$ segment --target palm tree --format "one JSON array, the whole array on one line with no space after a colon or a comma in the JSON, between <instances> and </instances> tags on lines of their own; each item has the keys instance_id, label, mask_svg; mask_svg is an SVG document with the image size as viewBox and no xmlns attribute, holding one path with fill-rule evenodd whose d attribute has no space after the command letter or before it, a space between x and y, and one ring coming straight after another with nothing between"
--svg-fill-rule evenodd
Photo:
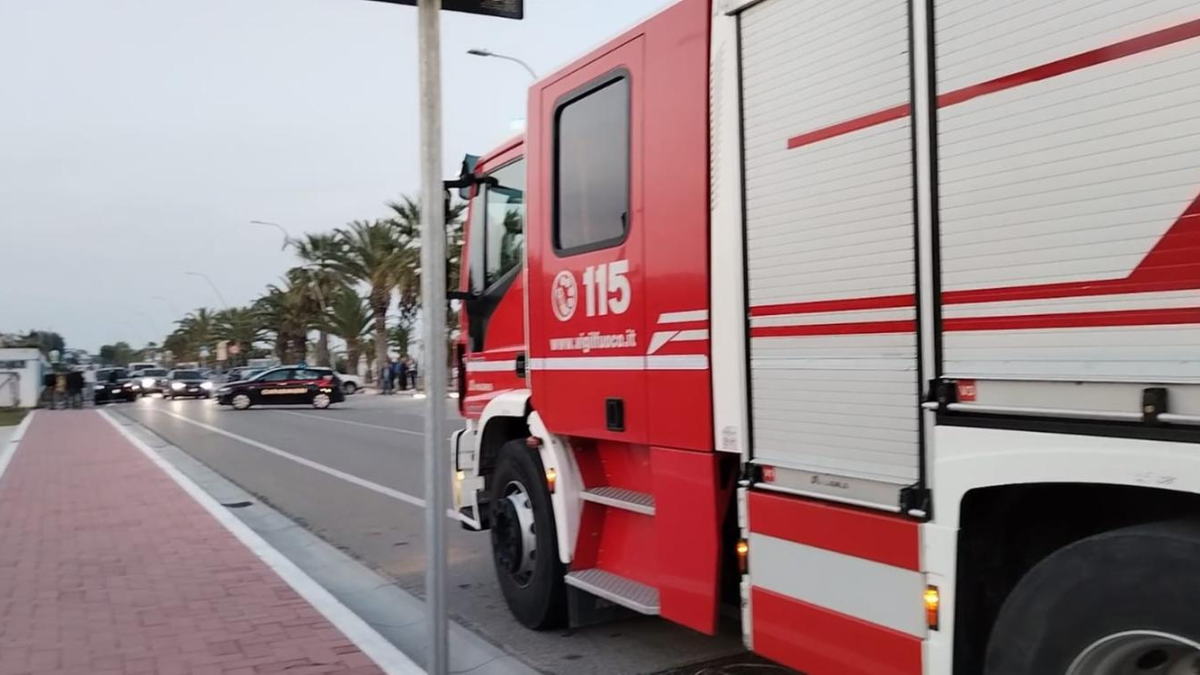
<instances>
[{"instance_id":1,"label":"palm tree","mask_svg":"<svg viewBox=\"0 0 1200 675\"><path fill-rule=\"evenodd\" d=\"M261 339L265 332L261 318L257 312L251 307L236 307L218 311L215 316L215 336L228 342L231 346L236 345L241 358L236 358L234 354L230 354L230 364L242 361L251 350L254 343Z\"/></svg>"},{"instance_id":2,"label":"palm tree","mask_svg":"<svg viewBox=\"0 0 1200 675\"><path fill-rule=\"evenodd\" d=\"M399 285L401 325L410 332L420 308L420 265L419 261L421 213L420 205L409 197L403 195L400 201L386 203L395 215L389 220L414 251L416 260L409 274L402 278ZM467 204L461 203L449 207L445 215L446 237L446 289L458 289L463 241L463 226L461 219ZM447 308L446 319L448 341L458 322L457 312ZM449 345L448 356L453 353L452 345Z\"/></svg>"},{"instance_id":3,"label":"palm tree","mask_svg":"<svg viewBox=\"0 0 1200 675\"><path fill-rule=\"evenodd\" d=\"M199 352L202 347L209 347L213 342L216 330L216 323L215 316L212 310L208 308L199 308L176 322L177 328L164 342L164 346L173 352L176 360L199 360Z\"/></svg>"},{"instance_id":4,"label":"palm tree","mask_svg":"<svg viewBox=\"0 0 1200 675\"><path fill-rule=\"evenodd\" d=\"M317 301L323 315L327 311L332 297L344 284L343 276L336 270L335 265L341 246L339 239L334 233L310 234L301 239L291 241L304 265L301 269L305 271L297 277L302 279L302 283ZM316 353L317 365L330 366L329 341L329 334L324 325L317 325L318 339Z\"/></svg>"},{"instance_id":5,"label":"palm tree","mask_svg":"<svg viewBox=\"0 0 1200 675\"><path fill-rule=\"evenodd\" d=\"M351 374L356 373L362 350L362 340L369 332L372 316L370 309L359 295L351 288L343 286L333 297L327 309L325 320L325 324L330 332L340 338L346 345L348 368Z\"/></svg>"},{"instance_id":6,"label":"palm tree","mask_svg":"<svg viewBox=\"0 0 1200 675\"><path fill-rule=\"evenodd\" d=\"M373 317L374 331L375 360L380 366L387 361L387 346L388 342L386 317L393 291L415 266L414 252L392 223L383 219L372 222L354 221L345 228L336 231L342 244L332 268L345 277L365 284L368 288L367 300Z\"/></svg>"},{"instance_id":7,"label":"palm tree","mask_svg":"<svg viewBox=\"0 0 1200 675\"><path fill-rule=\"evenodd\" d=\"M287 363L293 363L305 358L308 331L321 321L319 306L314 299L305 283L303 269L294 268L286 274L283 286L268 285L268 292L255 302L254 310L267 332L274 337L274 351L277 357Z\"/></svg>"}]
</instances>

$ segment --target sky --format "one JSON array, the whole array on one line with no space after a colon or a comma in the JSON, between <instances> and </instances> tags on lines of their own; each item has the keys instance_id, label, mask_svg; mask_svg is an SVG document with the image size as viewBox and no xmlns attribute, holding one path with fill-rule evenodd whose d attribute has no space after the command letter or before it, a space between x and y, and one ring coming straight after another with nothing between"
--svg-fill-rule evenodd
<instances>
[{"instance_id":1,"label":"sky","mask_svg":"<svg viewBox=\"0 0 1200 675\"><path fill-rule=\"evenodd\" d=\"M280 222L293 236L387 215L384 202L420 192L415 8L356 0L0 0L0 333L46 328L63 334L69 346L96 352L100 345L123 340L137 347L168 335L176 318L199 306L219 308L223 301L196 272L207 274L230 305L247 304L278 279L294 259L278 230L250 224L250 219ZM444 171L451 178L465 153L481 154L514 135L524 116L529 75L514 62L468 56L467 48L484 48L523 59L539 73L548 73L665 6L671 0L527 0L524 22L442 12Z\"/></svg>"}]
</instances>

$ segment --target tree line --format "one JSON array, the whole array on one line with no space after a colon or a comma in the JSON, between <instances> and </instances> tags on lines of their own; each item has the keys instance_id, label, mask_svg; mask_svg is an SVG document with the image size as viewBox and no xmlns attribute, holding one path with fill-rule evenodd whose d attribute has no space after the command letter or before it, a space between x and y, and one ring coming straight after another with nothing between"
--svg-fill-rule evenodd
<instances>
[{"instance_id":1,"label":"tree line","mask_svg":"<svg viewBox=\"0 0 1200 675\"><path fill-rule=\"evenodd\" d=\"M331 337L343 343L347 370L353 373L364 355L371 373L387 360L390 346L404 356L420 314L420 207L411 198L403 197L400 201L387 203L389 217L366 221L357 220L328 232L310 233L286 241L298 260L277 283L269 285L259 297L247 305L222 309L198 308L175 321L176 327L159 345L150 344L141 353L153 350L170 351L175 362L214 360L218 342L237 347L226 362L234 366L252 357L273 355L285 363L295 363L311 355L316 365L335 365L331 358ZM457 288L463 240L461 219L465 204L453 205L447 216L447 288ZM120 360L117 353L130 346L122 343L101 347L100 359L121 364L134 359ZM447 339L456 326L452 312L446 312ZM202 348L209 350L209 359L200 359Z\"/></svg>"}]
</instances>

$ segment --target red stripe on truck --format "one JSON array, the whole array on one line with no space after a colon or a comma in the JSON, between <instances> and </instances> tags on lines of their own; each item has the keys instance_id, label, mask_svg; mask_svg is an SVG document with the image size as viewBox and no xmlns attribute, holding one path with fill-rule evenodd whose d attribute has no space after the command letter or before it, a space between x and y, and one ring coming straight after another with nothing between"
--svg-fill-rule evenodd
<instances>
[{"instance_id":1,"label":"red stripe on truck","mask_svg":"<svg viewBox=\"0 0 1200 675\"><path fill-rule=\"evenodd\" d=\"M752 638L755 652L809 675L922 675L922 639L816 606L754 586L751 590ZM837 579L830 579L829 583L838 583Z\"/></svg>"},{"instance_id":2,"label":"red stripe on truck","mask_svg":"<svg viewBox=\"0 0 1200 675\"><path fill-rule=\"evenodd\" d=\"M749 494L748 508L750 531L756 533L915 571L920 571L920 542L918 524L905 518L803 498L754 491Z\"/></svg>"},{"instance_id":3,"label":"red stripe on truck","mask_svg":"<svg viewBox=\"0 0 1200 675\"><path fill-rule=\"evenodd\" d=\"M937 100L939 109L1031 83L1041 81L1173 44L1200 36L1200 18L1188 22L1102 47L940 95ZM910 105L904 104L876 112L789 138L787 148L793 149L907 117L910 113Z\"/></svg>"}]
</instances>

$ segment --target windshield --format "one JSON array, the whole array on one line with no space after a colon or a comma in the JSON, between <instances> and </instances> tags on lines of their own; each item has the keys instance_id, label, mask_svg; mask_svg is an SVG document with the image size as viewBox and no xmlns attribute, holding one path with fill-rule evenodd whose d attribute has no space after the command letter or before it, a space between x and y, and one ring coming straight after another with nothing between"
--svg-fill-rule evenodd
<instances>
[{"instance_id":1,"label":"windshield","mask_svg":"<svg viewBox=\"0 0 1200 675\"><path fill-rule=\"evenodd\" d=\"M157 377L166 375L168 371L164 369L149 368L141 371L141 375L146 376L153 376Z\"/></svg>"},{"instance_id":2,"label":"windshield","mask_svg":"<svg viewBox=\"0 0 1200 675\"><path fill-rule=\"evenodd\" d=\"M185 371L175 371L171 377L175 380L195 380L204 379L204 376L199 371L191 370Z\"/></svg>"},{"instance_id":3,"label":"windshield","mask_svg":"<svg viewBox=\"0 0 1200 675\"><path fill-rule=\"evenodd\" d=\"M96 371L96 378L98 382L106 381L110 379L123 379L127 377L127 373L125 369L119 368L113 369L100 369Z\"/></svg>"}]
</instances>

